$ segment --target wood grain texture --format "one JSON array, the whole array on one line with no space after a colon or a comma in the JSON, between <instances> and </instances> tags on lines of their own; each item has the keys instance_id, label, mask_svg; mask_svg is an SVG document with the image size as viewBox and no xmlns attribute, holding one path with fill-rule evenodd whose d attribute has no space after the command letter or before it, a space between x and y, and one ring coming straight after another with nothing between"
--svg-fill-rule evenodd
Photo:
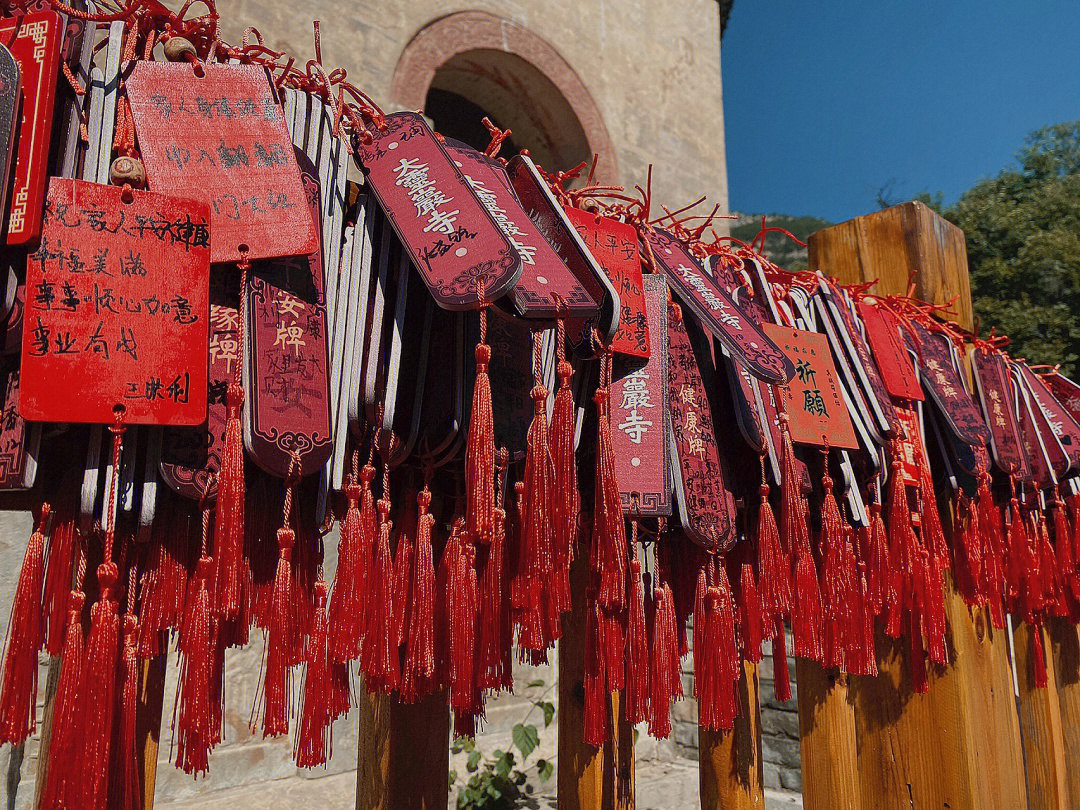
<instances>
[{"instance_id":1,"label":"wood grain texture","mask_svg":"<svg viewBox=\"0 0 1080 810\"><path fill-rule=\"evenodd\" d=\"M761 810L765 807L762 778L761 731L758 670L756 664L744 661L739 682L739 715L732 730L728 732L717 732L699 728L698 750L699 758L700 804L702 810Z\"/></svg>"},{"instance_id":2,"label":"wood grain texture","mask_svg":"<svg viewBox=\"0 0 1080 810\"><path fill-rule=\"evenodd\" d=\"M1069 800L1065 769L1065 757L1061 713L1055 679L1054 664L1045 630L1035 628L1023 623L1016 623L1013 633L1019 698L1017 702L1023 746L1029 810L1062 810L1073 807ZM1041 633L1046 651L1049 688L1041 689L1035 687L1033 640L1035 632Z\"/></svg>"},{"instance_id":3,"label":"wood grain texture","mask_svg":"<svg viewBox=\"0 0 1080 810\"><path fill-rule=\"evenodd\" d=\"M1052 657L1060 710L1066 781L1069 798L1074 805L1080 801L1080 636L1076 627L1064 619L1056 618L1051 620L1048 629L1052 651Z\"/></svg>"},{"instance_id":4,"label":"wood grain texture","mask_svg":"<svg viewBox=\"0 0 1080 810\"><path fill-rule=\"evenodd\" d=\"M360 698L360 717L357 774L357 810L446 810L448 794L449 744L449 712L446 692L439 692L415 704L403 704L386 695L372 695L365 691Z\"/></svg>"},{"instance_id":5,"label":"wood grain texture","mask_svg":"<svg viewBox=\"0 0 1080 810\"><path fill-rule=\"evenodd\" d=\"M878 635L879 678L853 678L849 690L855 713L849 720L850 704L837 698L838 686L811 664L799 667L800 718L804 736L804 796L815 797L806 807L923 808L1008 808L1025 806L1019 726L1013 703L1005 633L993 632L983 614L968 610L950 582L946 585L946 611L949 624L949 666L931 668L929 694L913 694L906 645ZM878 281L871 293L908 295L936 304L950 304L949 317L968 329L973 323L964 234L920 202L909 202L821 230L809 238L809 266L847 283ZM847 789L848 772L854 766L859 804L834 792ZM817 724L802 724L804 702L816 707ZM849 724L855 728L856 747L848 735ZM804 668L812 680L802 683ZM818 779L828 780L824 787L813 783Z\"/></svg>"},{"instance_id":6,"label":"wood grain texture","mask_svg":"<svg viewBox=\"0 0 1080 810\"><path fill-rule=\"evenodd\" d=\"M847 676L835 670L828 670L810 660L798 658L796 663L802 772L803 802L806 810L869 810L877 805L872 804L863 809L860 803L855 717L849 694Z\"/></svg>"},{"instance_id":7,"label":"wood grain texture","mask_svg":"<svg viewBox=\"0 0 1080 810\"><path fill-rule=\"evenodd\" d=\"M139 659L139 678L136 711L136 736L142 782L143 810L152 810L154 803L161 723L166 675L166 655L162 654L150 659Z\"/></svg>"}]
</instances>

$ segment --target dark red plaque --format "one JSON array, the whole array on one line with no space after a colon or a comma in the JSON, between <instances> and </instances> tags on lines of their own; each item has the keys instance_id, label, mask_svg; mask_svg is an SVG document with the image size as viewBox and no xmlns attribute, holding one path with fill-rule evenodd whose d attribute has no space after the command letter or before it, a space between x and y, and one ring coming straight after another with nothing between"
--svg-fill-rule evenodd
<instances>
[{"instance_id":1,"label":"dark red plaque","mask_svg":"<svg viewBox=\"0 0 1080 810\"><path fill-rule=\"evenodd\" d=\"M509 180L502 166L485 155L459 142L447 139L446 149L462 172L477 197L498 224L520 256L522 263L522 274L509 294L517 313L525 318L552 319L562 315L574 318L586 318L594 315L600 306L576 279L522 208L510 185Z\"/></svg>"},{"instance_id":2,"label":"dark red plaque","mask_svg":"<svg viewBox=\"0 0 1080 810\"><path fill-rule=\"evenodd\" d=\"M0 42L8 48L18 63L22 78L22 115L19 130L17 162L7 217L7 244L23 245L35 242L41 234L42 222L41 216L48 164L63 29L59 15L51 10L26 14L15 18L0 20Z\"/></svg>"},{"instance_id":3,"label":"dark red plaque","mask_svg":"<svg viewBox=\"0 0 1080 810\"><path fill-rule=\"evenodd\" d=\"M991 436L991 448L996 462L1003 471L1010 474L1021 474L1026 472L1026 462L1019 432L1012 388L1004 358L999 354L976 348L971 353L981 408Z\"/></svg>"},{"instance_id":4,"label":"dark red plaque","mask_svg":"<svg viewBox=\"0 0 1080 810\"><path fill-rule=\"evenodd\" d=\"M18 412L20 371L9 362L0 380L4 387L4 399L0 419L0 490L25 489L33 485L37 467L37 455L41 426L27 423Z\"/></svg>"},{"instance_id":5,"label":"dark red plaque","mask_svg":"<svg viewBox=\"0 0 1080 810\"><path fill-rule=\"evenodd\" d=\"M587 247L617 291L620 305L618 327L610 345L613 352L646 359L650 352L649 334L644 302L642 269L636 228L627 223L576 208L566 207L566 214Z\"/></svg>"},{"instance_id":6,"label":"dark red plaque","mask_svg":"<svg viewBox=\"0 0 1080 810\"><path fill-rule=\"evenodd\" d=\"M616 358L613 378L610 389L610 419L617 478L624 510L628 515L649 516L670 516L672 512L668 443L669 437L669 409L667 335L667 286L662 276L650 275L644 282L644 298L649 331L653 338L653 349L647 362L636 359Z\"/></svg>"},{"instance_id":7,"label":"dark red plaque","mask_svg":"<svg viewBox=\"0 0 1080 810\"><path fill-rule=\"evenodd\" d=\"M700 263L682 242L660 229L648 228L646 236L655 258L682 302L690 308L703 327L725 346L735 361L743 365L758 378L773 384L785 384L794 374L794 367L781 349L741 311L730 297L703 269Z\"/></svg>"},{"instance_id":8,"label":"dark red plaque","mask_svg":"<svg viewBox=\"0 0 1080 810\"><path fill-rule=\"evenodd\" d=\"M48 188L40 247L27 259L26 302L22 340L20 412L28 421L112 423L115 405L123 405L128 424L197 425L206 419L209 263L209 213L204 203L149 192L131 191L128 203L121 188L53 177Z\"/></svg>"},{"instance_id":9,"label":"dark red plaque","mask_svg":"<svg viewBox=\"0 0 1080 810\"><path fill-rule=\"evenodd\" d=\"M950 429L959 439L972 446L984 446L990 439L990 433L966 390L954 365L948 336L932 331L916 321L911 327L918 342L920 351L921 381L942 413Z\"/></svg>"},{"instance_id":10,"label":"dark red plaque","mask_svg":"<svg viewBox=\"0 0 1080 810\"><path fill-rule=\"evenodd\" d=\"M318 248L318 238L307 204L293 148L281 109L263 67L256 65L199 64L200 76L190 63L136 62L125 84L151 189L196 198L210 207L213 230L211 261L239 261L244 246L249 259L310 254Z\"/></svg>"},{"instance_id":11,"label":"dark red plaque","mask_svg":"<svg viewBox=\"0 0 1080 810\"><path fill-rule=\"evenodd\" d=\"M671 317L668 326L668 371L673 459L676 466L675 488L680 520L684 530L693 541L708 549L723 552L733 544L735 539L735 506L733 496L725 487L709 401L685 326L680 317Z\"/></svg>"},{"instance_id":12,"label":"dark red plaque","mask_svg":"<svg viewBox=\"0 0 1080 810\"><path fill-rule=\"evenodd\" d=\"M1055 399L1041 377L1035 374L1026 363L1018 361L1016 364L1026 384L1033 401L1045 419L1046 424L1068 458L1070 470L1080 469L1080 426L1070 413Z\"/></svg>"},{"instance_id":13,"label":"dark red plaque","mask_svg":"<svg viewBox=\"0 0 1080 810\"><path fill-rule=\"evenodd\" d=\"M205 495L211 502L216 499L217 479L226 423L226 393L228 384L233 380L237 365L241 362L238 339L239 313L235 308L211 304L210 310L209 373L207 422L196 427L167 428L164 432L161 459L159 466L162 478L170 488L185 498L199 500Z\"/></svg>"},{"instance_id":14,"label":"dark red plaque","mask_svg":"<svg viewBox=\"0 0 1080 810\"><path fill-rule=\"evenodd\" d=\"M294 455L299 458L298 475L305 476L321 470L332 451L329 405L328 352L322 251L318 247L306 257L274 260L257 267L249 277L247 333L250 348L245 354L244 445L250 457L267 472L282 478L288 475ZM318 222L319 189L314 177L303 175L308 210Z\"/></svg>"},{"instance_id":15,"label":"dark red plaque","mask_svg":"<svg viewBox=\"0 0 1080 810\"><path fill-rule=\"evenodd\" d=\"M763 329L776 344L780 346L793 365L794 373L787 386L778 386L785 406L792 442L822 447L857 449L858 444L853 424L842 397L839 381L826 335L769 324L764 324Z\"/></svg>"},{"instance_id":16,"label":"dark red plaque","mask_svg":"<svg viewBox=\"0 0 1080 810\"><path fill-rule=\"evenodd\" d=\"M371 143L360 142L360 159L374 194L436 302L445 309L470 309L480 305L479 285L482 280L484 301L495 301L513 288L522 272L521 256L471 189L464 176L419 113L401 112L386 116L384 129L373 128Z\"/></svg>"}]
</instances>

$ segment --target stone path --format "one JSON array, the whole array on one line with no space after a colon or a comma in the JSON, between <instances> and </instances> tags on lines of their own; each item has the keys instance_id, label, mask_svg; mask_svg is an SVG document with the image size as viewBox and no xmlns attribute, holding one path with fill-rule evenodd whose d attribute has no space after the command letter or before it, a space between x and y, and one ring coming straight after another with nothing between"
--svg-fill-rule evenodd
<instances>
[{"instance_id":1,"label":"stone path","mask_svg":"<svg viewBox=\"0 0 1080 810\"><path fill-rule=\"evenodd\" d=\"M352 810L355 806L355 775L350 772L319 778L288 778L210 793L203 797L179 802L169 802L159 797L155 807L171 810L278 810L295 807L316 807L320 810ZM639 762L637 773L637 810L691 810L698 807L698 775L696 762L685 760ZM792 792L765 790L766 810L794 810L802 807L801 795ZM534 800L522 806L550 810L557 806L553 795L538 795ZM452 795L448 800L448 808L454 808Z\"/></svg>"}]
</instances>

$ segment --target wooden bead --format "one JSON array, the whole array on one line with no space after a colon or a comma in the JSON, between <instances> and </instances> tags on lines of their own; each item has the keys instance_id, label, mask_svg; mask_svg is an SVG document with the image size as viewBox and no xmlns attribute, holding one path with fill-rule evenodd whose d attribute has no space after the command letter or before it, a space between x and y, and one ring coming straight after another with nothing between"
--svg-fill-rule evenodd
<instances>
[{"instance_id":1,"label":"wooden bead","mask_svg":"<svg viewBox=\"0 0 1080 810\"><path fill-rule=\"evenodd\" d=\"M123 155L114 159L110 167L110 183L120 186L126 184L136 188L142 188L145 184L146 178L144 166L139 159Z\"/></svg>"},{"instance_id":2,"label":"wooden bead","mask_svg":"<svg viewBox=\"0 0 1080 810\"><path fill-rule=\"evenodd\" d=\"M191 57L198 58L194 45L184 37L174 36L165 41L164 46L164 54L166 59L171 62L180 62L189 60Z\"/></svg>"}]
</instances>

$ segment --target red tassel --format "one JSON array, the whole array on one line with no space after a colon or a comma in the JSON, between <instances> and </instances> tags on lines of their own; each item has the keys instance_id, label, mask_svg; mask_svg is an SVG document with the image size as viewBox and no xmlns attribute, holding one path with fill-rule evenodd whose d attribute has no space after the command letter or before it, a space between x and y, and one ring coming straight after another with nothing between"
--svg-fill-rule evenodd
<instances>
[{"instance_id":1,"label":"red tassel","mask_svg":"<svg viewBox=\"0 0 1080 810\"><path fill-rule=\"evenodd\" d=\"M245 394L239 383L229 382L226 395L227 415L221 457L215 515L216 519L214 532L215 546L213 558L217 567L213 580L216 584L215 613L223 618L234 618L240 613L244 571L243 545L244 541L245 488L241 414Z\"/></svg>"},{"instance_id":2,"label":"red tassel","mask_svg":"<svg viewBox=\"0 0 1080 810\"><path fill-rule=\"evenodd\" d=\"M367 610L368 622L365 634L362 658L362 667L366 677L367 688L372 691L390 692L397 687L400 674L396 647L394 643L392 619L392 579L390 543L391 523L389 519L390 504L385 495L377 503L379 521Z\"/></svg>"},{"instance_id":3,"label":"red tassel","mask_svg":"<svg viewBox=\"0 0 1080 810\"><path fill-rule=\"evenodd\" d=\"M857 564L857 591L851 617L850 636L845 662L847 670L850 674L876 676L878 672L876 657L874 626L874 615L871 608L864 562L860 560Z\"/></svg>"},{"instance_id":4,"label":"red tassel","mask_svg":"<svg viewBox=\"0 0 1080 810\"><path fill-rule=\"evenodd\" d=\"M123 616L123 643L120 666L120 672L122 679L117 748L113 753L113 775L109 787L110 794L109 807L121 810L138 810L142 807L141 780L136 734L136 720L139 677L137 651L137 621L134 615L128 613Z\"/></svg>"},{"instance_id":5,"label":"red tassel","mask_svg":"<svg viewBox=\"0 0 1080 810\"><path fill-rule=\"evenodd\" d=\"M409 602L411 593L413 545L416 528L416 514L409 509L414 498L414 491L405 491L405 506L403 510L397 536L395 554L392 570L393 586L391 593L392 621L392 635L395 647L401 647L405 643L408 615L411 609Z\"/></svg>"},{"instance_id":6,"label":"red tassel","mask_svg":"<svg viewBox=\"0 0 1080 810\"><path fill-rule=\"evenodd\" d=\"M920 463L920 487L922 510L921 516L922 522L921 535L925 545L936 565L942 567L947 567L949 563L949 557L944 532L940 518L933 482L928 465Z\"/></svg>"},{"instance_id":7,"label":"red tassel","mask_svg":"<svg viewBox=\"0 0 1080 810\"><path fill-rule=\"evenodd\" d=\"M181 625L189 578L187 562L191 545L188 527L188 513L180 511L176 500L168 498L166 504L167 512L161 518L161 529L155 529L150 559L143 576L141 603L139 613L139 656L145 658L156 657L167 650L166 630Z\"/></svg>"},{"instance_id":8,"label":"red tassel","mask_svg":"<svg viewBox=\"0 0 1080 810\"><path fill-rule=\"evenodd\" d=\"M77 761L82 772L80 782L76 789L80 799L76 806L90 810L105 810L108 797L107 787L115 707L116 683L119 651L119 618L115 592L118 576L117 565L106 561L97 568L100 597L91 610L91 626L88 638L84 688L80 694L82 750L81 756Z\"/></svg>"},{"instance_id":9,"label":"red tassel","mask_svg":"<svg viewBox=\"0 0 1080 810\"><path fill-rule=\"evenodd\" d=\"M59 511L54 513L53 524L49 539L44 582L43 612L46 625L45 647L51 657L60 655L65 638L66 622L68 615L68 601L74 570L74 564L79 538L77 527L78 512L73 508L70 513L64 514Z\"/></svg>"},{"instance_id":10,"label":"red tassel","mask_svg":"<svg viewBox=\"0 0 1080 810\"><path fill-rule=\"evenodd\" d=\"M626 636L625 716L630 723L644 722L648 716L649 678L648 664L649 660L645 623L644 588L636 536L638 523L634 520L634 538L631 543L632 555L629 565L630 588L630 599L628 609L628 628Z\"/></svg>"},{"instance_id":11,"label":"red tassel","mask_svg":"<svg viewBox=\"0 0 1080 810\"><path fill-rule=\"evenodd\" d=\"M898 449L894 447L887 510L889 553L889 573L885 602L886 614L885 632L893 638L899 638L906 597L904 589L906 574L910 574L910 557L917 542L912 525L912 518Z\"/></svg>"},{"instance_id":12,"label":"red tassel","mask_svg":"<svg viewBox=\"0 0 1080 810\"><path fill-rule=\"evenodd\" d=\"M293 602L293 587L292 558L295 535L293 530L286 525L276 531L279 553L277 568L273 586L270 624L266 636L266 653L265 657L263 738L288 734L290 710L289 683L289 642L293 629L290 621Z\"/></svg>"},{"instance_id":13,"label":"red tassel","mask_svg":"<svg viewBox=\"0 0 1080 810\"><path fill-rule=\"evenodd\" d=\"M186 773L197 776L208 771L209 754L216 734L213 723L211 685L213 658L210 608L209 579L213 574L213 560L205 555L200 558L190 587L187 606L179 641L179 649L182 660L177 696L178 715L174 725L177 743L176 766Z\"/></svg>"},{"instance_id":14,"label":"red tassel","mask_svg":"<svg viewBox=\"0 0 1080 810\"><path fill-rule=\"evenodd\" d=\"M675 612L674 599L670 586L665 582L660 582L653 591L651 616L652 626L649 634L652 656L652 661L649 668L649 733L657 739L667 738L671 733L670 710L671 699L682 694L678 649L675 626Z\"/></svg>"},{"instance_id":15,"label":"red tassel","mask_svg":"<svg viewBox=\"0 0 1080 810\"><path fill-rule=\"evenodd\" d=\"M1041 624L1031 624L1029 627L1032 639L1032 663L1035 688L1042 689L1048 688L1048 675L1043 636L1043 628Z\"/></svg>"},{"instance_id":16,"label":"red tassel","mask_svg":"<svg viewBox=\"0 0 1080 810\"><path fill-rule=\"evenodd\" d=\"M1075 599L1077 595L1077 579L1075 553L1072 535L1072 528L1069 523L1066 504L1061 498L1059 493L1055 492L1055 501L1053 507L1054 544L1056 556L1056 569L1061 579L1062 591L1067 591Z\"/></svg>"},{"instance_id":17,"label":"red tassel","mask_svg":"<svg viewBox=\"0 0 1080 810\"><path fill-rule=\"evenodd\" d=\"M741 631L742 651L743 657L748 661L755 663L761 661L763 636L761 600L754 577L753 567L747 561L741 565L739 581L739 627Z\"/></svg>"},{"instance_id":18,"label":"red tassel","mask_svg":"<svg viewBox=\"0 0 1080 810\"><path fill-rule=\"evenodd\" d=\"M795 551L795 601L792 617L794 655L822 661L824 657L822 633L822 603L817 574L808 538L804 537L798 539Z\"/></svg>"},{"instance_id":19,"label":"red tassel","mask_svg":"<svg viewBox=\"0 0 1080 810\"><path fill-rule=\"evenodd\" d=\"M43 503L37 525L27 544L12 606L3 669L3 680L0 689L0 743L19 744L36 731L36 702L38 682L38 667L37 654L45 642L45 630L42 612L42 598L44 582L44 535L51 511L49 505Z\"/></svg>"},{"instance_id":20,"label":"red tassel","mask_svg":"<svg viewBox=\"0 0 1080 810\"><path fill-rule=\"evenodd\" d=\"M477 620L479 605L478 583L475 568L475 550L470 537L457 530L449 539L445 553L449 555L448 581L449 601L450 681L451 694L450 705L453 711L468 714L476 713L478 690L476 686L476 654Z\"/></svg>"},{"instance_id":21,"label":"red tassel","mask_svg":"<svg viewBox=\"0 0 1080 810\"><path fill-rule=\"evenodd\" d=\"M957 590L967 605L976 606L983 602L980 584L983 578L981 562L981 548L979 514L973 502L967 498L963 491L958 491L955 500L953 531L953 562L952 566Z\"/></svg>"},{"instance_id":22,"label":"red tassel","mask_svg":"<svg viewBox=\"0 0 1080 810\"><path fill-rule=\"evenodd\" d=\"M406 703L420 700L433 690L435 665L434 655L435 583L431 532L435 519L428 511L431 501L431 494L426 486L417 496L418 512L411 584L412 593L404 668L402 677L401 700ZM498 540L500 532L499 517L497 509L495 538L492 549Z\"/></svg>"},{"instance_id":23,"label":"red tassel","mask_svg":"<svg viewBox=\"0 0 1080 810\"><path fill-rule=\"evenodd\" d=\"M716 583L703 587L705 572L700 573L699 592L704 591L701 597L704 629L700 651L696 642L694 647L695 691L699 706L699 725L710 730L730 730L738 713L736 690L739 673L739 660L735 642L734 608L726 571L722 564L714 564ZM699 620L697 612L695 612L695 626ZM695 627L695 637L699 633Z\"/></svg>"},{"instance_id":24,"label":"red tassel","mask_svg":"<svg viewBox=\"0 0 1080 810\"><path fill-rule=\"evenodd\" d=\"M326 607L328 587L321 578L315 585L315 611L309 646L309 657L304 680L299 730L294 754L297 767L308 768L326 764L331 748L330 667L328 656L328 636Z\"/></svg>"},{"instance_id":25,"label":"red tassel","mask_svg":"<svg viewBox=\"0 0 1080 810\"><path fill-rule=\"evenodd\" d=\"M329 625L334 629L329 638L329 657L333 662L348 662L358 657L360 652L361 626L364 604L361 597L365 590L360 578L367 572L361 570L362 548L366 541L368 549L373 537L362 537L359 502L362 496L361 487L355 478L351 477L345 488L347 507L340 534L337 571L330 603L330 614ZM367 489L370 495L370 478Z\"/></svg>"},{"instance_id":26,"label":"red tassel","mask_svg":"<svg viewBox=\"0 0 1080 810\"><path fill-rule=\"evenodd\" d=\"M68 614L54 706L53 727L44 786L40 806L42 810L62 810L66 807L78 807L77 798L65 799L77 792L81 777L79 755L81 751L80 722L85 706L80 697L83 693L85 641L81 619L85 596L80 590L69 591Z\"/></svg>"},{"instance_id":27,"label":"red tassel","mask_svg":"<svg viewBox=\"0 0 1080 810\"><path fill-rule=\"evenodd\" d=\"M851 607L851 588L846 580L844 565L844 531L837 503L833 494L833 483L826 469L823 481L824 495L821 512L821 524L820 546L822 557L821 584L820 588L823 612L823 631L824 657L822 663L831 667L843 667L845 650L844 634L849 622L848 613ZM829 463L826 455L825 466ZM796 638L797 650L799 642Z\"/></svg>"},{"instance_id":28,"label":"red tassel","mask_svg":"<svg viewBox=\"0 0 1080 810\"><path fill-rule=\"evenodd\" d=\"M478 686L482 689L497 690L512 688L512 669L506 637L509 627L508 605L505 592L504 577L506 550L506 511L498 505L495 512L495 524L492 542L489 548L480 586L480 608L478 650L479 660Z\"/></svg>"},{"instance_id":29,"label":"red tassel","mask_svg":"<svg viewBox=\"0 0 1080 810\"><path fill-rule=\"evenodd\" d=\"M600 629L600 606L594 591L590 589L586 595L587 610L584 679L583 683L584 699L583 738L586 744L598 747L603 745L609 738L608 715L608 692L601 648Z\"/></svg>"},{"instance_id":30,"label":"red tassel","mask_svg":"<svg viewBox=\"0 0 1080 810\"><path fill-rule=\"evenodd\" d=\"M554 486L552 499L553 559L553 575L551 585L551 596L554 609L559 615L571 609L569 570L574 553L580 504L574 446L575 426L575 413L572 388L573 367L565 355L565 333L563 323L560 319L557 331L557 343L559 355L557 370L559 385L555 398L551 428L551 455L554 466Z\"/></svg>"},{"instance_id":31,"label":"red tassel","mask_svg":"<svg viewBox=\"0 0 1080 810\"><path fill-rule=\"evenodd\" d=\"M610 353L602 358L602 384L593 395L597 410L597 430L593 537L598 552L593 567L600 575L597 598L601 606L608 610L622 610L626 602L627 544L620 492L616 477L614 455L609 418Z\"/></svg>"},{"instance_id":32,"label":"red tassel","mask_svg":"<svg viewBox=\"0 0 1080 810\"><path fill-rule=\"evenodd\" d=\"M770 487L763 481L759 489L760 496L757 529L757 560L760 579L760 589L762 610L761 621L763 626L771 629L792 607L791 558L783 552L774 513L769 500Z\"/></svg>"},{"instance_id":33,"label":"red tassel","mask_svg":"<svg viewBox=\"0 0 1080 810\"><path fill-rule=\"evenodd\" d=\"M476 371L466 450L466 522L467 530L476 543L486 545L490 542L494 523L495 495L494 491L495 463L494 431L490 383L488 372L492 349L486 343L486 311L480 309L480 343L475 347ZM479 294L483 298L482 285Z\"/></svg>"},{"instance_id":34,"label":"red tassel","mask_svg":"<svg viewBox=\"0 0 1080 810\"><path fill-rule=\"evenodd\" d=\"M867 547L865 556L867 605L871 618L881 614L885 607L889 572L888 548L884 523L881 517L881 503L872 503L870 506L871 524L866 534L867 540Z\"/></svg>"},{"instance_id":35,"label":"red tassel","mask_svg":"<svg viewBox=\"0 0 1080 810\"><path fill-rule=\"evenodd\" d=\"M786 634L782 621L777 619L772 645L773 653L774 682L773 686L775 698L779 701L787 701L792 699L790 676L788 669Z\"/></svg>"}]
</instances>

